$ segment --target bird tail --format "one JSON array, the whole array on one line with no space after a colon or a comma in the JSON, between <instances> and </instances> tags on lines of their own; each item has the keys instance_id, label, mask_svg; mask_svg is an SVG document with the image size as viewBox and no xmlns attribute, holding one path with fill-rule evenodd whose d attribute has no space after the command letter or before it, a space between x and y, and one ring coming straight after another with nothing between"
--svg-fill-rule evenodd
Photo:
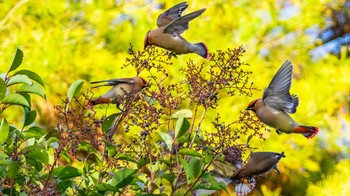
<instances>
[{"instance_id":1,"label":"bird tail","mask_svg":"<svg viewBox=\"0 0 350 196\"><path fill-rule=\"evenodd\" d=\"M97 99L90 100L87 105L91 107L92 106L99 104L106 104L110 103L110 99L108 98L95 98Z\"/></svg>"},{"instance_id":2,"label":"bird tail","mask_svg":"<svg viewBox=\"0 0 350 196\"><path fill-rule=\"evenodd\" d=\"M195 53L208 60L210 57L210 56L207 45L202 42L194 44L196 47L194 51L194 53Z\"/></svg>"},{"instance_id":3,"label":"bird tail","mask_svg":"<svg viewBox=\"0 0 350 196\"><path fill-rule=\"evenodd\" d=\"M311 126L305 126L301 125L297 127L293 130L297 133L300 133L304 135L306 138L310 139L314 138L317 134L319 130L318 129L317 127Z\"/></svg>"}]
</instances>

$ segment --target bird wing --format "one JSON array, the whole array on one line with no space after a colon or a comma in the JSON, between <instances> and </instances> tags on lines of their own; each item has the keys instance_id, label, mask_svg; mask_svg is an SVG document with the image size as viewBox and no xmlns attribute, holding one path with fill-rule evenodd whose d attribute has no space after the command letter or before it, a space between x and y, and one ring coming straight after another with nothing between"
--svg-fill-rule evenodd
<instances>
[{"instance_id":1,"label":"bird wing","mask_svg":"<svg viewBox=\"0 0 350 196\"><path fill-rule=\"evenodd\" d=\"M97 81L91 82L91 84L97 84L104 83L106 84L102 84L97 86L92 87L92 88L96 88L102 86L113 86L123 83L125 83L132 84L136 82L132 79L134 78L119 78L117 79L113 79Z\"/></svg>"},{"instance_id":2,"label":"bird wing","mask_svg":"<svg viewBox=\"0 0 350 196\"><path fill-rule=\"evenodd\" d=\"M291 61L288 60L284 62L284 63L278 71L272 80L269 85L265 90L263 96L263 101L266 105L275 109L281 111L288 113L295 113L297 107L299 103L299 98L295 95L291 95L289 91L291 86L293 71L293 64L292 66Z\"/></svg>"},{"instance_id":3,"label":"bird wing","mask_svg":"<svg viewBox=\"0 0 350 196\"><path fill-rule=\"evenodd\" d=\"M166 26L171 22L181 17L182 13L188 6L189 5L185 2L182 2L170 8L164 12L160 15L159 16L157 20L157 25L158 27L162 27Z\"/></svg>"},{"instance_id":4,"label":"bird wing","mask_svg":"<svg viewBox=\"0 0 350 196\"><path fill-rule=\"evenodd\" d=\"M203 9L196 11L181 17L176 19L167 25L164 30L164 33L175 34L181 34L186 30L189 28L189 21L190 21L195 18L202 14L206 9L207 8L203 8Z\"/></svg>"}]
</instances>

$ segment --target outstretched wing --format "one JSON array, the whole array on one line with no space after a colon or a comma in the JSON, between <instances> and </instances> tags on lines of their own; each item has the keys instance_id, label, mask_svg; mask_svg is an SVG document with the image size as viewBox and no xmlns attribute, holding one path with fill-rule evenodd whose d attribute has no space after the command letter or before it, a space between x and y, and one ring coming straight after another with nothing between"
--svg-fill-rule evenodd
<instances>
[{"instance_id":1,"label":"outstretched wing","mask_svg":"<svg viewBox=\"0 0 350 196\"><path fill-rule=\"evenodd\" d=\"M291 61L288 60L284 62L284 63L278 71L272 80L269 85L265 90L263 96L263 101L266 105L275 109L281 111L288 113L295 113L297 107L299 103L299 98L295 95L290 95L289 91L291 86L293 71L293 64L292 66Z\"/></svg>"},{"instance_id":2,"label":"outstretched wing","mask_svg":"<svg viewBox=\"0 0 350 196\"><path fill-rule=\"evenodd\" d=\"M164 12L160 15L159 16L157 20L157 25L158 27L162 27L166 26L171 22L181 17L182 13L188 6L189 5L185 2L182 2L170 8Z\"/></svg>"},{"instance_id":3,"label":"outstretched wing","mask_svg":"<svg viewBox=\"0 0 350 196\"><path fill-rule=\"evenodd\" d=\"M195 18L202 14L206 9L207 8L203 8L203 9L196 11L181 17L173 21L166 26L164 30L164 33L175 34L181 34L186 30L189 28L189 21L190 21Z\"/></svg>"},{"instance_id":4,"label":"outstretched wing","mask_svg":"<svg viewBox=\"0 0 350 196\"><path fill-rule=\"evenodd\" d=\"M94 88L95 88L103 86L114 86L118 84L124 83L128 83L131 84L135 82L133 79L134 78L120 78L116 79L113 79L97 81L91 82L91 84L96 84L105 83L97 86L91 87Z\"/></svg>"}]
</instances>

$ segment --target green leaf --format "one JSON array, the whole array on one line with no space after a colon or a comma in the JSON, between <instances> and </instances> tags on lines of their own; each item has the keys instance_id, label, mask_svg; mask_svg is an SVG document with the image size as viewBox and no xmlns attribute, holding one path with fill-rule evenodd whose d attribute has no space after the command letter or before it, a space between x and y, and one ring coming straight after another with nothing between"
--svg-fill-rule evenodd
<instances>
[{"instance_id":1,"label":"green leaf","mask_svg":"<svg viewBox=\"0 0 350 196\"><path fill-rule=\"evenodd\" d=\"M185 159L181 158L180 157L180 161L184 169L186 176L188 186L189 185L193 183L194 179L194 178L191 167L187 161Z\"/></svg>"},{"instance_id":2,"label":"green leaf","mask_svg":"<svg viewBox=\"0 0 350 196\"><path fill-rule=\"evenodd\" d=\"M79 94L84 82L83 80L78 80L76 81L70 86L68 90L67 95L69 102L72 102L70 101L74 98L73 97L78 95Z\"/></svg>"},{"instance_id":3,"label":"green leaf","mask_svg":"<svg viewBox=\"0 0 350 196\"><path fill-rule=\"evenodd\" d=\"M140 163L132 157L122 154L118 154L117 159L118 160L123 160L136 163Z\"/></svg>"},{"instance_id":4,"label":"green leaf","mask_svg":"<svg viewBox=\"0 0 350 196\"><path fill-rule=\"evenodd\" d=\"M103 133L104 133L108 132L111 127L113 124L113 123L115 120L121 113L115 113L109 116L103 121L102 125L102 129Z\"/></svg>"},{"instance_id":5,"label":"green leaf","mask_svg":"<svg viewBox=\"0 0 350 196\"><path fill-rule=\"evenodd\" d=\"M20 167L17 162L12 162L8 164L7 167L6 175L8 178L12 178L16 176L16 174L20 171Z\"/></svg>"},{"instance_id":6,"label":"green leaf","mask_svg":"<svg viewBox=\"0 0 350 196\"><path fill-rule=\"evenodd\" d=\"M17 91L17 92L22 93L31 93L36 94L44 98L45 100L46 98L46 96L42 87L35 83L31 84L33 85L23 84Z\"/></svg>"},{"instance_id":7,"label":"green leaf","mask_svg":"<svg viewBox=\"0 0 350 196\"><path fill-rule=\"evenodd\" d=\"M48 153L45 148L44 148L40 146L29 146L22 149L23 154L28 158L33 159L40 162L44 164L47 164L49 160L49 156Z\"/></svg>"},{"instance_id":8,"label":"green leaf","mask_svg":"<svg viewBox=\"0 0 350 196\"><path fill-rule=\"evenodd\" d=\"M81 176L82 173L83 172L78 169L74 167L70 166L64 166L58 174L59 175L57 175L59 179L64 180L72 178L79 176Z\"/></svg>"},{"instance_id":9,"label":"green leaf","mask_svg":"<svg viewBox=\"0 0 350 196\"><path fill-rule=\"evenodd\" d=\"M34 84L33 83L29 78L28 76L19 74L20 75L15 75L10 78L7 83L7 86L10 86L14 84L22 83L30 85Z\"/></svg>"},{"instance_id":10,"label":"green leaf","mask_svg":"<svg viewBox=\"0 0 350 196\"><path fill-rule=\"evenodd\" d=\"M109 184L105 183L100 183L102 184L98 184L96 187L98 191L108 191L119 192L119 189Z\"/></svg>"},{"instance_id":11,"label":"green leaf","mask_svg":"<svg viewBox=\"0 0 350 196\"><path fill-rule=\"evenodd\" d=\"M161 176L161 177L167 180L171 183L173 183L174 179L175 179L175 175L172 173L168 173Z\"/></svg>"},{"instance_id":12,"label":"green leaf","mask_svg":"<svg viewBox=\"0 0 350 196\"><path fill-rule=\"evenodd\" d=\"M44 87L45 87L44 83L42 79L39 75L34 72L27 70L19 70L21 71L17 71L15 74L15 75L20 74L28 76L29 78L35 81Z\"/></svg>"},{"instance_id":13,"label":"green leaf","mask_svg":"<svg viewBox=\"0 0 350 196\"><path fill-rule=\"evenodd\" d=\"M162 132L158 132L158 133L162 139L165 143L169 151L172 151L172 147L174 139L173 140L172 136L167 133Z\"/></svg>"},{"instance_id":14,"label":"green leaf","mask_svg":"<svg viewBox=\"0 0 350 196\"><path fill-rule=\"evenodd\" d=\"M0 101L3 99L6 93L6 85L3 79L1 77L0 80Z\"/></svg>"},{"instance_id":15,"label":"green leaf","mask_svg":"<svg viewBox=\"0 0 350 196\"><path fill-rule=\"evenodd\" d=\"M115 173L115 175L113 179L115 181L111 185L116 187L117 188L122 188L129 184L133 179L134 178L133 176L138 170L127 168L120 170L119 171Z\"/></svg>"},{"instance_id":16,"label":"green leaf","mask_svg":"<svg viewBox=\"0 0 350 196\"><path fill-rule=\"evenodd\" d=\"M175 137L176 139L180 137L185 133L187 132L190 127L190 124L188 120L183 117L179 117L176 124L175 131Z\"/></svg>"},{"instance_id":17,"label":"green leaf","mask_svg":"<svg viewBox=\"0 0 350 196\"><path fill-rule=\"evenodd\" d=\"M37 114L36 111L36 110L29 111L29 109L25 107L24 110L25 111L24 114L24 126L27 126L33 123L35 119Z\"/></svg>"},{"instance_id":18,"label":"green leaf","mask_svg":"<svg viewBox=\"0 0 350 196\"><path fill-rule=\"evenodd\" d=\"M108 145L107 148L107 153L109 158L111 158L115 156L116 154L116 150L115 146L111 145Z\"/></svg>"},{"instance_id":19,"label":"green leaf","mask_svg":"<svg viewBox=\"0 0 350 196\"><path fill-rule=\"evenodd\" d=\"M69 180L62 180L64 181L60 181L57 185L58 190L62 193L66 191L67 189L68 188L72 186L73 185L73 181Z\"/></svg>"},{"instance_id":20,"label":"green leaf","mask_svg":"<svg viewBox=\"0 0 350 196\"><path fill-rule=\"evenodd\" d=\"M192 111L188 109L183 109L178 111L177 111L173 114L171 116L172 119L176 119L181 117L186 118L192 118Z\"/></svg>"},{"instance_id":21,"label":"green leaf","mask_svg":"<svg viewBox=\"0 0 350 196\"><path fill-rule=\"evenodd\" d=\"M17 47L16 53L13 60L10 68L8 72L10 72L16 69L21 65L23 58L23 52L19 49Z\"/></svg>"},{"instance_id":22,"label":"green leaf","mask_svg":"<svg viewBox=\"0 0 350 196\"><path fill-rule=\"evenodd\" d=\"M4 118L3 117L0 127L0 145L1 145L7 140L9 133L9 125L6 119Z\"/></svg>"},{"instance_id":23,"label":"green leaf","mask_svg":"<svg viewBox=\"0 0 350 196\"><path fill-rule=\"evenodd\" d=\"M194 150L191 150L187 148L183 148L181 149L180 149L178 153L182 155L187 155L191 156L202 157L202 156L203 155L198 152Z\"/></svg>"},{"instance_id":24,"label":"green leaf","mask_svg":"<svg viewBox=\"0 0 350 196\"><path fill-rule=\"evenodd\" d=\"M12 94L8 94L2 99L1 103L5 104L16 105L24 106L29 108L29 104L25 97L19 94L14 94L10 93Z\"/></svg>"},{"instance_id":25,"label":"green leaf","mask_svg":"<svg viewBox=\"0 0 350 196\"><path fill-rule=\"evenodd\" d=\"M46 134L46 131L43 129L39 127L35 126L31 127L27 130L23 132L24 138L27 139L35 137L37 139L39 139ZM57 137L56 140L57 142ZM51 139L50 137L49 139ZM48 141L49 143L49 140Z\"/></svg>"},{"instance_id":26,"label":"green leaf","mask_svg":"<svg viewBox=\"0 0 350 196\"><path fill-rule=\"evenodd\" d=\"M189 164L191 168L192 173L194 177L198 177L200 175L203 165L202 161L201 161L198 159L194 157L191 157L189 163Z\"/></svg>"},{"instance_id":27,"label":"green leaf","mask_svg":"<svg viewBox=\"0 0 350 196\"><path fill-rule=\"evenodd\" d=\"M208 172L209 173L205 173L201 178L203 181L204 182L200 183L196 186L195 185L195 189L199 189L214 190L223 190L227 192L228 191L226 186L224 182L219 182Z\"/></svg>"},{"instance_id":28,"label":"green leaf","mask_svg":"<svg viewBox=\"0 0 350 196\"><path fill-rule=\"evenodd\" d=\"M213 159L213 155L206 152L205 151L205 155L204 160L205 164L209 164L212 160Z\"/></svg>"},{"instance_id":29,"label":"green leaf","mask_svg":"<svg viewBox=\"0 0 350 196\"><path fill-rule=\"evenodd\" d=\"M6 159L8 158L8 155L0 151L0 166L6 166L6 161L7 163Z\"/></svg>"}]
</instances>

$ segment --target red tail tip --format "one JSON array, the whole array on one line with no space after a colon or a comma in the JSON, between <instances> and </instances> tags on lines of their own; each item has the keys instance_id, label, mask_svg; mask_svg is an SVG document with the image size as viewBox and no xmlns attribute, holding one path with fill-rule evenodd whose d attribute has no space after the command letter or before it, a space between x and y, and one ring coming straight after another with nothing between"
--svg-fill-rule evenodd
<instances>
[{"instance_id":1,"label":"red tail tip","mask_svg":"<svg viewBox=\"0 0 350 196\"><path fill-rule=\"evenodd\" d=\"M92 101L89 101L87 104L88 107L93 107L93 105L94 105Z\"/></svg>"},{"instance_id":2,"label":"red tail tip","mask_svg":"<svg viewBox=\"0 0 350 196\"><path fill-rule=\"evenodd\" d=\"M311 139L312 139L318 134L319 130L317 127L313 127L314 131L311 135L306 138Z\"/></svg>"}]
</instances>

